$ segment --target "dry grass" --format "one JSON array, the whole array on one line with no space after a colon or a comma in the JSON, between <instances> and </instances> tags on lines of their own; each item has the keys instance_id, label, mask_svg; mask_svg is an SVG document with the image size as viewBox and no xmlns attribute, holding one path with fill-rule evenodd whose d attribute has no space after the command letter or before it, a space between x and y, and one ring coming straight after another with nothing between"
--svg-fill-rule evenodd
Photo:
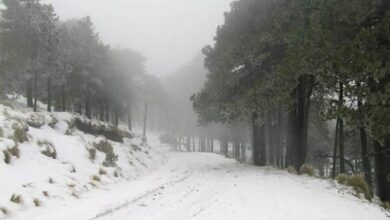
<instances>
[{"instance_id":1,"label":"dry grass","mask_svg":"<svg viewBox=\"0 0 390 220\"><path fill-rule=\"evenodd\" d=\"M297 174L298 173L294 167L292 166L290 166L287 168L287 172L293 174Z\"/></svg>"},{"instance_id":2,"label":"dry grass","mask_svg":"<svg viewBox=\"0 0 390 220\"><path fill-rule=\"evenodd\" d=\"M358 175L354 175L349 177L347 182L349 187L350 186L352 187L359 193L363 193L366 199L371 200L372 198L372 196L370 192L368 184L366 182L362 176Z\"/></svg>"},{"instance_id":3,"label":"dry grass","mask_svg":"<svg viewBox=\"0 0 390 220\"><path fill-rule=\"evenodd\" d=\"M390 202L384 202L383 205L384 208L390 210Z\"/></svg>"},{"instance_id":4,"label":"dry grass","mask_svg":"<svg viewBox=\"0 0 390 220\"><path fill-rule=\"evenodd\" d=\"M13 139L16 141L14 142L20 143L27 142L28 140L27 134L25 130L19 126L15 126L14 130Z\"/></svg>"},{"instance_id":5,"label":"dry grass","mask_svg":"<svg viewBox=\"0 0 390 220\"><path fill-rule=\"evenodd\" d=\"M10 199L11 202L18 204L22 204L23 202L22 196L20 195L13 194Z\"/></svg>"},{"instance_id":6,"label":"dry grass","mask_svg":"<svg viewBox=\"0 0 390 220\"><path fill-rule=\"evenodd\" d=\"M42 204L40 200L35 198L33 201L35 207L40 207Z\"/></svg>"},{"instance_id":7,"label":"dry grass","mask_svg":"<svg viewBox=\"0 0 390 220\"><path fill-rule=\"evenodd\" d=\"M3 215L7 216L9 213L8 209L4 207L0 207L0 211L4 214Z\"/></svg>"},{"instance_id":8,"label":"dry grass","mask_svg":"<svg viewBox=\"0 0 390 220\"><path fill-rule=\"evenodd\" d=\"M99 176L95 175L94 174L91 178L93 181L100 182L101 180Z\"/></svg>"},{"instance_id":9,"label":"dry grass","mask_svg":"<svg viewBox=\"0 0 390 220\"><path fill-rule=\"evenodd\" d=\"M348 175L341 173L343 174L338 174L335 178L336 181L340 184L347 185L348 183L348 179L349 179Z\"/></svg>"},{"instance_id":10,"label":"dry grass","mask_svg":"<svg viewBox=\"0 0 390 220\"><path fill-rule=\"evenodd\" d=\"M104 166L108 167L112 167L116 166L116 161L118 160L118 156L114 154L114 151L112 145L106 140L105 140L98 143L95 143L94 146L98 151L105 153L106 157L105 156L105 160L103 163Z\"/></svg>"},{"instance_id":11,"label":"dry grass","mask_svg":"<svg viewBox=\"0 0 390 220\"><path fill-rule=\"evenodd\" d=\"M42 193L44 196L48 198L49 197L51 196L49 195L48 191L43 191Z\"/></svg>"},{"instance_id":12,"label":"dry grass","mask_svg":"<svg viewBox=\"0 0 390 220\"><path fill-rule=\"evenodd\" d=\"M309 176L316 176L316 171L315 167L310 164L303 164L300 168L300 174L303 175L305 174Z\"/></svg>"},{"instance_id":13,"label":"dry grass","mask_svg":"<svg viewBox=\"0 0 390 220\"><path fill-rule=\"evenodd\" d=\"M4 150L3 152L4 156L4 161L6 164L10 164L11 162L11 157L12 159L10 152L9 154L8 150Z\"/></svg>"},{"instance_id":14,"label":"dry grass","mask_svg":"<svg viewBox=\"0 0 390 220\"><path fill-rule=\"evenodd\" d=\"M105 171L103 168L100 168L99 171L99 175L107 175L106 169Z\"/></svg>"}]
</instances>

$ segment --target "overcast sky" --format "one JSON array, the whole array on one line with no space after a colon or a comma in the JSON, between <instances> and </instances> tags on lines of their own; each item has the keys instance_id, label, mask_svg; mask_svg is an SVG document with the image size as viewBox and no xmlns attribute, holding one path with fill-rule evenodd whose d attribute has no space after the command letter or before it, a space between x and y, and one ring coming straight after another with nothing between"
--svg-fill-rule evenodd
<instances>
[{"instance_id":1,"label":"overcast sky","mask_svg":"<svg viewBox=\"0 0 390 220\"><path fill-rule=\"evenodd\" d=\"M161 76L172 73L180 66L190 61L200 50L204 45L213 43L213 39L218 25L222 24L224 20L223 13L229 9L229 5L232 0L108 0L43 0L47 3L52 3L61 20L86 16L91 16L97 30L100 34L101 39L105 42L115 47L117 46L134 49L142 53L147 59L147 67L148 73L158 76Z\"/></svg>"}]
</instances>

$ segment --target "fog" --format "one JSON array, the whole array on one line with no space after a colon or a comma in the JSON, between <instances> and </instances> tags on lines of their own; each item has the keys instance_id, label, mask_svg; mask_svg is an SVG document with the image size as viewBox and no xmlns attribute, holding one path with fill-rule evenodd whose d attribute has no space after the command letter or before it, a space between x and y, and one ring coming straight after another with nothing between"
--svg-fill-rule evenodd
<instances>
[{"instance_id":1,"label":"fog","mask_svg":"<svg viewBox=\"0 0 390 220\"><path fill-rule=\"evenodd\" d=\"M182 0L116 0L112 1L102 0L45 0L46 3L51 3L54 7L61 20L90 16L103 42L107 43L114 47L131 48L138 51L144 55L147 59L146 66L148 73L157 76L161 76L173 73L180 66L191 61L203 46L212 43L217 26L223 23L223 13L229 9L229 5L232 0L198 0L194 1Z\"/></svg>"}]
</instances>

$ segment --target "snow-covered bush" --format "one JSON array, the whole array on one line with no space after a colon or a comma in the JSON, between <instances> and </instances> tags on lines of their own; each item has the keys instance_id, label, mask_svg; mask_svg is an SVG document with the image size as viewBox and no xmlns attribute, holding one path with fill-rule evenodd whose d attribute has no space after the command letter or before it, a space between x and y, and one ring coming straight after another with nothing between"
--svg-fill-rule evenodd
<instances>
[{"instance_id":1,"label":"snow-covered bush","mask_svg":"<svg viewBox=\"0 0 390 220\"><path fill-rule=\"evenodd\" d=\"M39 114L30 114L30 115L27 119L27 124L32 127L37 128L41 128L45 123L45 117L43 115Z\"/></svg>"},{"instance_id":2,"label":"snow-covered bush","mask_svg":"<svg viewBox=\"0 0 390 220\"><path fill-rule=\"evenodd\" d=\"M57 157L57 152L54 146L50 141L46 140L40 140L39 139L38 144L40 147L41 153L46 156L51 158L56 159Z\"/></svg>"},{"instance_id":3,"label":"snow-covered bush","mask_svg":"<svg viewBox=\"0 0 390 220\"><path fill-rule=\"evenodd\" d=\"M28 140L27 134L26 131L27 130L29 129L25 129L19 125L14 124L13 127L14 129L13 138L16 142L20 143L27 142Z\"/></svg>"}]
</instances>

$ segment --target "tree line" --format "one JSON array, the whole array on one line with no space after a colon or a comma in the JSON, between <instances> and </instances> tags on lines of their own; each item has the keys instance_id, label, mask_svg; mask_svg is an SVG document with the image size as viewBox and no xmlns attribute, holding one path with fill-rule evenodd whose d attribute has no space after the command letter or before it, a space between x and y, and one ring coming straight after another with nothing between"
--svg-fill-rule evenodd
<instances>
[{"instance_id":1,"label":"tree line","mask_svg":"<svg viewBox=\"0 0 390 220\"><path fill-rule=\"evenodd\" d=\"M2 2L5 7L1 12L0 30L1 96L11 93L25 94L27 105L35 111L39 111L38 100L47 104L47 111L68 111L80 113L89 118L95 118L106 121L110 121L117 126L120 118L127 118L128 125L131 130L131 115L132 103L138 102L159 93L147 88L159 83L155 78L145 74L144 64L145 58L140 54L130 49L112 48L103 42L96 31L90 17L86 17L79 19L71 19L64 22L60 21L53 7L49 4L44 4L39 0L3 0Z\"/></svg>"},{"instance_id":2,"label":"tree line","mask_svg":"<svg viewBox=\"0 0 390 220\"><path fill-rule=\"evenodd\" d=\"M332 126L334 130L333 143L328 143L328 148L315 156L331 167L330 175L334 177L339 173L352 173L359 169L369 185L375 187L377 193L383 201L390 201L390 43L390 2L382 0L240 0L232 3L230 11L225 14L225 23L218 27L214 45L205 47L202 52L206 55L205 65L209 72L206 82L202 90L191 97L194 109L198 115L201 124L219 123L230 124L250 123L252 132L252 159L254 164L260 166L271 164L282 168L292 166L298 171L309 159L311 147L308 143L314 126L326 130ZM352 161L353 155L346 153L345 145L351 137L359 140L352 147L361 153L356 160Z\"/></svg>"}]
</instances>

